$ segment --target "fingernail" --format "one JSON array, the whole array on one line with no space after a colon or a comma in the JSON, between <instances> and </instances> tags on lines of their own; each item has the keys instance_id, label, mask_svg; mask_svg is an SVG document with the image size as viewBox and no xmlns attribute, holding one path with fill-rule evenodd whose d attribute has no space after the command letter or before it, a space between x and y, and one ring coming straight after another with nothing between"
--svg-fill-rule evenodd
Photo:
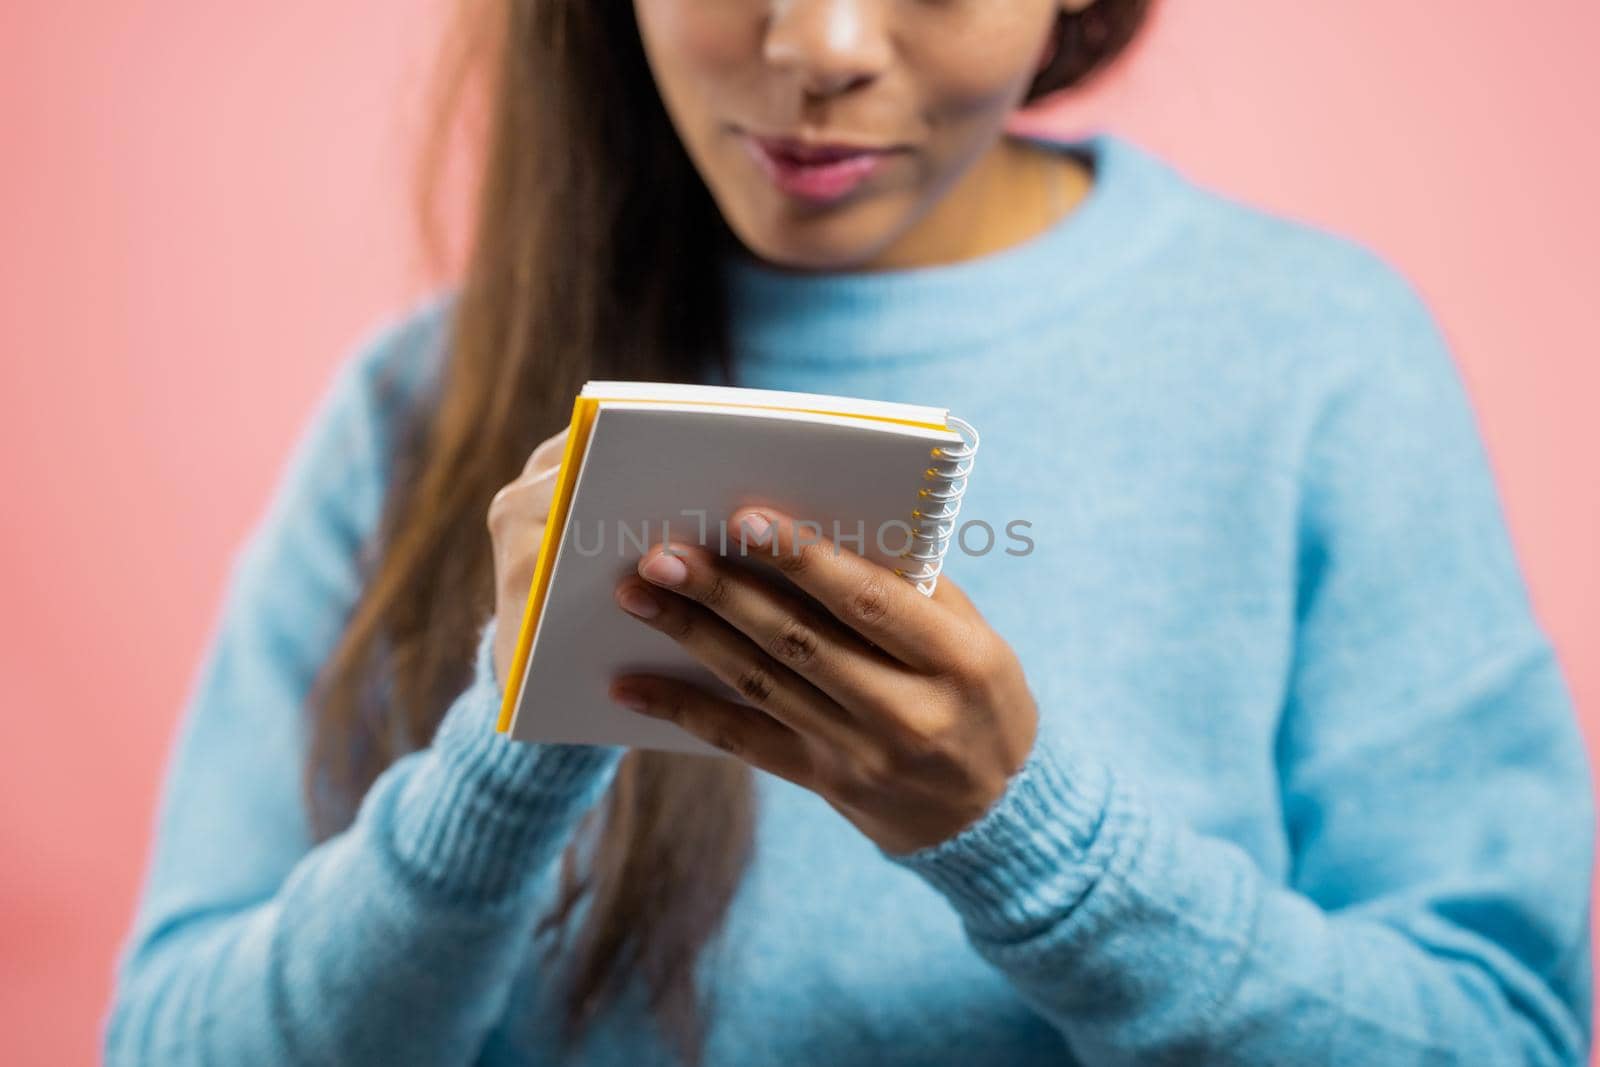
<instances>
[{"instance_id":1,"label":"fingernail","mask_svg":"<svg viewBox=\"0 0 1600 1067\"><path fill-rule=\"evenodd\" d=\"M628 587L621 592L618 599L621 606L630 613L642 619L652 619L659 615L661 609L656 599L645 591L636 587Z\"/></svg>"},{"instance_id":2,"label":"fingernail","mask_svg":"<svg viewBox=\"0 0 1600 1067\"><path fill-rule=\"evenodd\" d=\"M634 690L626 688L615 688L612 693L613 700L618 703L635 711L643 711L648 705L643 696Z\"/></svg>"},{"instance_id":3,"label":"fingernail","mask_svg":"<svg viewBox=\"0 0 1600 1067\"><path fill-rule=\"evenodd\" d=\"M641 575L652 582L663 586L674 587L683 583L687 576L687 568L680 558L662 552L654 557L641 569Z\"/></svg>"},{"instance_id":4,"label":"fingernail","mask_svg":"<svg viewBox=\"0 0 1600 1067\"><path fill-rule=\"evenodd\" d=\"M767 541L772 523L761 513L752 513L742 519L740 525L746 540L757 545L764 545Z\"/></svg>"}]
</instances>

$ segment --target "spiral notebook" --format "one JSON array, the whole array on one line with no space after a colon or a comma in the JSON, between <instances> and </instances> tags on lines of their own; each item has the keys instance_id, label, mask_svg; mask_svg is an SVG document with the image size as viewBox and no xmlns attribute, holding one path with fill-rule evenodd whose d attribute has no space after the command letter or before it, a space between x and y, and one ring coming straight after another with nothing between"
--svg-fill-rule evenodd
<instances>
[{"instance_id":1,"label":"spiral notebook","mask_svg":"<svg viewBox=\"0 0 1600 1067\"><path fill-rule=\"evenodd\" d=\"M644 382L591 381L577 398L502 706L498 729L518 740L606 745L713 755L722 753L674 725L620 708L607 696L610 680L624 672L648 672L695 681L734 701L737 695L665 635L623 613L612 593L648 548L665 539L708 546L754 569L765 565L739 556L739 538L727 519L740 505L770 505L850 550L893 568L926 595L934 592L978 444L974 429L942 408L784 391Z\"/></svg>"}]
</instances>

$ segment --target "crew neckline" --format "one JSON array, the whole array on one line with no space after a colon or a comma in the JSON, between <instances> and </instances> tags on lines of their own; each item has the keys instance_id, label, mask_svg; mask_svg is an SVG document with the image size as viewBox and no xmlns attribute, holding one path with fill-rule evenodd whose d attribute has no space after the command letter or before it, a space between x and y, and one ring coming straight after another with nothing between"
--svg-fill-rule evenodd
<instances>
[{"instance_id":1,"label":"crew neckline","mask_svg":"<svg viewBox=\"0 0 1600 1067\"><path fill-rule=\"evenodd\" d=\"M1173 218L1174 196L1160 194L1178 187L1178 176L1160 161L1126 141L1104 132L1077 139L1014 133L1017 138L1084 158L1094 170L1090 189L1073 209L1033 236L1001 249L953 263L875 271L789 272L744 255L730 255L724 260L733 341L737 358L755 362L858 363L934 357L1035 321L1040 315L1080 299L1149 251Z\"/></svg>"}]
</instances>

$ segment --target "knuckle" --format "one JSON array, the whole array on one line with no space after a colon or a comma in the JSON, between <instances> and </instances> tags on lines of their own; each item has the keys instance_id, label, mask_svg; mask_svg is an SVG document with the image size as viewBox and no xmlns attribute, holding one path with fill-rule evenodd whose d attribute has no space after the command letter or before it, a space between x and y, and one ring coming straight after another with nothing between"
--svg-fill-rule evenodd
<instances>
[{"instance_id":1,"label":"knuckle","mask_svg":"<svg viewBox=\"0 0 1600 1067\"><path fill-rule=\"evenodd\" d=\"M859 780L873 793L879 793L892 783L896 776L892 761L875 752L870 756L858 760L856 773Z\"/></svg>"},{"instance_id":2,"label":"knuckle","mask_svg":"<svg viewBox=\"0 0 1600 1067\"><path fill-rule=\"evenodd\" d=\"M697 599L701 604L714 609L725 604L729 598L731 591L731 584L727 576L719 570L714 570L708 582L703 586Z\"/></svg>"},{"instance_id":3,"label":"knuckle","mask_svg":"<svg viewBox=\"0 0 1600 1067\"><path fill-rule=\"evenodd\" d=\"M870 575L861 582L848 599L847 609L852 621L873 625L883 624L889 613L889 597L887 589L882 578L876 575Z\"/></svg>"},{"instance_id":4,"label":"knuckle","mask_svg":"<svg viewBox=\"0 0 1600 1067\"><path fill-rule=\"evenodd\" d=\"M541 531L548 515L547 509L536 506L523 493L524 485L519 480L503 485L492 497L485 516L486 525L491 533L498 535L516 529L516 524L532 525L535 532ZM518 539L524 539L527 535L518 529Z\"/></svg>"},{"instance_id":5,"label":"knuckle","mask_svg":"<svg viewBox=\"0 0 1600 1067\"><path fill-rule=\"evenodd\" d=\"M662 606L662 612L655 621L658 628L677 641L686 642L694 635L697 628L697 620L692 612L676 610L670 603Z\"/></svg>"},{"instance_id":6,"label":"knuckle","mask_svg":"<svg viewBox=\"0 0 1600 1067\"><path fill-rule=\"evenodd\" d=\"M769 652L778 660L797 666L806 664L814 658L818 649L818 639L816 633L809 627L795 619L787 618L769 644Z\"/></svg>"},{"instance_id":7,"label":"knuckle","mask_svg":"<svg viewBox=\"0 0 1600 1067\"><path fill-rule=\"evenodd\" d=\"M676 687L672 687L658 693L657 707L662 717L679 725L687 724L690 714L689 701L684 691Z\"/></svg>"},{"instance_id":8,"label":"knuckle","mask_svg":"<svg viewBox=\"0 0 1600 1067\"><path fill-rule=\"evenodd\" d=\"M720 723L707 728L703 735L704 739L715 748L735 756L742 755L746 747L742 737L726 723Z\"/></svg>"},{"instance_id":9,"label":"knuckle","mask_svg":"<svg viewBox=\"0 0 1600 1067\"><path fill-rule=\"evenodd\" d=\"M770 699L774 690L774 681L770 673L759 665L753 665L740 672L736 680L735 688L744 699L757 706L764 706Z\"/></svg>"},{"instance_id":10,"label":"knuckle","mask_svg":"<svg viewBox=\"0 0 1600 1067\"><path fill-rule=\"evenodd\" d=\"M830 777L830 793L847 805L860 807L871 804L875 798L881 796L894 777L894 770L889 760L875 751L853 753L841 759Z\"/></svg>"},{"instance_id":11,"label":"knuckle","mask_svg":"<svg viewBox=\"0 0 1600 1067\"><path fill-rule=\"evenodd\" d=\"M506 519L511 507L510 484L500 488L491 499L489 506L486 512L486 523L491 531L496 530Z\"/></svg>"},{"instance_id":12,"label":"knuckle","mask_svg":"<svg viewBox=\"0 0 1600 1067\"><path fill-rule=\"evenodd\" d=\"M803 574L810 570L814 562L814 556L817 546L813 544L792 546L788 551L779 551L774 558L774 563L778 570L791 577Z\"/></svg>"},{"instance_id":13,"label":"knuckle","mask_svg":"<svg viewBox=\"0 0 1600 1067\"><path fill-rule=\"evenodd\" d=\"M967 691L982 685L987 677L992 658L980 634L968 634L953 642L945 658L940 672L942 680L950 687L958 691Z\"/></svg>"},{"instance_id":14,"label":"knuckle","mask_svg":"<svg viewBox=\"0 0 1600 1067\"><path fill-rule=\"evenodd\" d=\"M956 743L948 724L936 721L929 721L909 726L899 737L893 760L895 768L902 773L912 772L923 773L934 772L960 763Z\"/></svg>"}]
</instances>

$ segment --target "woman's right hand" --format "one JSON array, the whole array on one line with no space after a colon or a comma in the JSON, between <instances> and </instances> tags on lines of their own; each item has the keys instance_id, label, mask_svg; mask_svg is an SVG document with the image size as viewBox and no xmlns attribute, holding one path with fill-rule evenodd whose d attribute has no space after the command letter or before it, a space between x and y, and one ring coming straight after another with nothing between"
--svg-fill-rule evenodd
<instances>
[{"instance_id":1,"label":"woman's right hand","mask_svg":"<svg viewBox=\"0 0 1600 1067\"><path fill-rule=\"evenodd\" d=\"M511 668L568 431L564 429L536 446L519 477L502 487L491 500L486 518L493 545L496 597L496 633L493 654L497 682L503 686Z\"/></svg>"}]
</instances>

